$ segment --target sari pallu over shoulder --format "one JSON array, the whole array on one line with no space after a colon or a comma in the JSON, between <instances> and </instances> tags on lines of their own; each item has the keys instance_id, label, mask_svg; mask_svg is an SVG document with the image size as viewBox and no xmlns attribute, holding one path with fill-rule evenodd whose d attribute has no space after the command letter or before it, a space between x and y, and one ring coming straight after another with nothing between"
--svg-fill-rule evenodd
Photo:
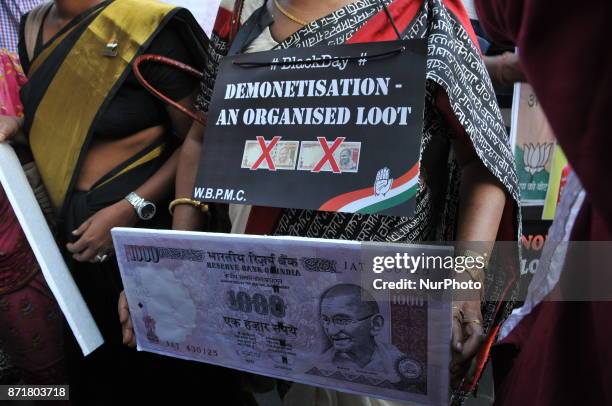
<instances>
[{"instance_id":1,"label":"sari pallu over shoulder","mask_svg":"<svg viewBox=\"0 0 612 406\"><path fill-rule=\"evenodd\" d=\"M512 151L487 71L482 61L474 32L461 2L456 0L360 0L304 26L277 46L283 48L394 40L398 35L381 5L384 1L402 38L426 38L428 46L426 75L427 89L422 149L422 163L431 178L435 169L440 188L437 193L427 193L426 187L420 187L417 196L417 215L410 218L253 207L246 231L261 234L292 235L320 238L404 242L428 241L433 236L440 241L454 241L459 198L459 169L446 136L452 132L439 113L436 101L439 92L444 91L449 99L450 107L473 146L480 161L502 184L508 197L497 240L517 241L520 234L520 220L518 184ZM486 284L488 302L482 304L483 317L488 339L478 358L479 373L483 370L500 323L512 309L518 285L518 255L498 259L504 262L504 272L488 272ZM262 31L266 25L265 11L257 22L249 17L266 2L246 0L241 8L233 1L222 1L211 40L212 49L209 70L216 73L218 61L233 50L247 48L233 43L243 38L252 38L254 34L232 36L232 26L238 21L246 28ZM198 105L203 111L207 110L215 79L213 75L204 79ZM461 403L466 392L456 391L453 397L453 403ZM465 389L471 390L475 382L466 383Z\"/></svg>"},{"instance_id":2,"label":"sari pallu over shoulder","mask_svg":"<svg viewBox=\"0 0 612 406\"><path fill-rule=\"evenodd\" d=\"M25 128L35 160L56 210L62 214L79 172L79 167L98 119L123 83L130 71L130 66L135 57L143 53L159 32L173 20L177 20L177 32L189 44L195 61L203 67L205 61L206 37L193 17L187 10L155 1L145 0L117 0L104 2L78 17L54 37L32 61L29 71L29 83L22 91L26 117Z\"/></svg>"}]
</instances>

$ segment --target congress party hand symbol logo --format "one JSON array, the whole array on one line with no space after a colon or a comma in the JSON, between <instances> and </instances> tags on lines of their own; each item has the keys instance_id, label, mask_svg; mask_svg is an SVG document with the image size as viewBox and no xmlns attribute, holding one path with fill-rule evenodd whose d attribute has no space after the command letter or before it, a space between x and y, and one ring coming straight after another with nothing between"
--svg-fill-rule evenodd
<instances>
[{"instance_id":1,"label":"congress party hand symbol logo","mask_svg":"<svg viewBox=\"0 0 612 406\"><path fill-rule=\"evenodd\" d=\"M376 196L381 196L379 195L385 196L386 194L391 188L393 182L393 178L390 178L390 172L389 168L385 167L377 172L376 178L374 186L374 191Z\"/></svg>"}]
</instances>

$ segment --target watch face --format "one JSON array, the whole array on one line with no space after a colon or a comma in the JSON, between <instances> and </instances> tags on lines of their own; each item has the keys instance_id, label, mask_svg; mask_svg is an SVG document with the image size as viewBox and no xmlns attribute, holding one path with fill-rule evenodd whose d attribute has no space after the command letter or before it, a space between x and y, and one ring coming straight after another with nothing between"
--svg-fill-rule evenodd
<instances>
[{"instance_id":1,"label":"watch face","mask_svg":"<svg viewBox=\"0 0 612 406\"><path fill-rule=\"evenodd\" d=\"M139 213L139 217L144 220L148 220L152 218L155 215L156 209L155 205L149 202L140 208Z\"/></svg>"}]
</instances>

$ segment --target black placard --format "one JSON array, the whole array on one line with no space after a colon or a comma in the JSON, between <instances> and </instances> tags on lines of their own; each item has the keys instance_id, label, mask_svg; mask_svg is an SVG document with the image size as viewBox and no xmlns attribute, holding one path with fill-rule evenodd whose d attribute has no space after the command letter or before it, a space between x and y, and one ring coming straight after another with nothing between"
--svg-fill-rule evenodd
<instances>
[{"instance_id":1,"label":"black placard","mask_svg":"<svg viewBox=\"0 0 612 406\"><path fill-rule=\"evenodd\" d=\"M202 152L193 197L201 201L235 203L278 207L409 216L413 215L418 182L425 85L426 44L423 39L374 43L287 49L227 57L221 62L210 107Z\"/></svg>"}]
</instances>

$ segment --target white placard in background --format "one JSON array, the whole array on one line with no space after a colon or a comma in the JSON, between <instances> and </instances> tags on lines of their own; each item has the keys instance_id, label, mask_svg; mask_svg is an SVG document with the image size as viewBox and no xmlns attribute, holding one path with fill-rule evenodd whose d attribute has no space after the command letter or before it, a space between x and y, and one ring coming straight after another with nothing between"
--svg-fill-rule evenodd
<instances>
[{"instance_id":1,"label":"white placard in background","mask_svg":"<svg viewBox=\"0 0 612 406\"><path fill-rule=\"evenodd\" d=\"M50 230L20 163L12 147L5 143L0 143L0 181L3 187L42 271L46 281L84 354L88 355L105 342L83 298L70 273Z\"/></svg>"}]
</instances>

